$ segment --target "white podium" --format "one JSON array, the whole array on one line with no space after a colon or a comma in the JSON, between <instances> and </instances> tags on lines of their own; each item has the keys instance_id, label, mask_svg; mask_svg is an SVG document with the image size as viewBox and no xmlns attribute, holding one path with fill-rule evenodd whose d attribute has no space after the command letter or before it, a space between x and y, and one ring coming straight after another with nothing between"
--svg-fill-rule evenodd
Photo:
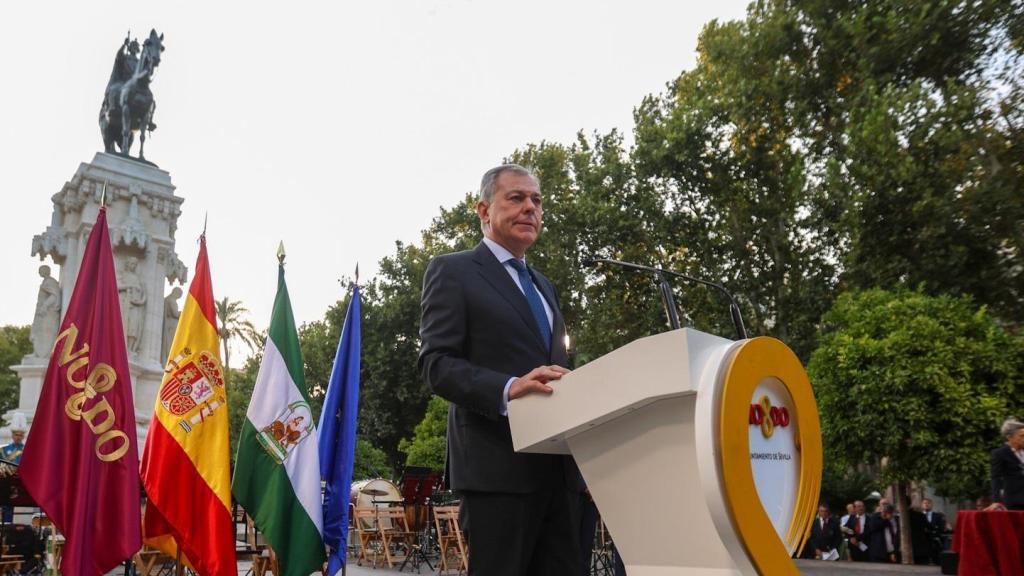
<instances>
[{"instance_id":1,"label":"white podium","mask_svg":"<svg viewBox=\"0 0 1024 576\"><path fill-rule=\"evenodd\" d=\"M725 576L798 576L791 557L807 537L819 497L822 457L818 413L808 379L797 357L780 341L764 337L734 342L687 328L639 339L582 367L553 383L554 393L548 397L533 395L509 402L509 415L516 451L573 454L630 576L706 575Z\"/></svg>"}]
</instances>

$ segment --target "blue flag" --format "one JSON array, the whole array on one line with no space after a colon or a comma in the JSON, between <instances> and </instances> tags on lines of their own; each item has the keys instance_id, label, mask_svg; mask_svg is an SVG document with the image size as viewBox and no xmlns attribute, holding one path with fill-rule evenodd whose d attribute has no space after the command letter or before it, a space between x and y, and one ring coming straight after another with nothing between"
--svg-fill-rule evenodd
<instances>
[{"instance_id":1,"label":"blue flag","mask_svg":"<svg viewBox=\"0 0 1024 576\"><path fill-rule=\"evenodd\" d=\"M352 480L356 438L356 422L358 410L360 368L361 319L359 287L355 286L350 300L329 383L318 428L319 436L320 474L326 485L323 506L323 527L324 543L329 547L328 576L336 575L345 564L350 490Z\"/></svg>"}]
</instances>

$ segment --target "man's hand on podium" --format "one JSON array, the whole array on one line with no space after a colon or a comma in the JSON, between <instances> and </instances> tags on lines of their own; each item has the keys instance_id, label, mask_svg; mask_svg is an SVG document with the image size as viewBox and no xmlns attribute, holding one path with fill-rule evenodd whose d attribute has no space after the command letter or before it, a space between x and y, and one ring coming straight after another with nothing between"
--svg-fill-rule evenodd
<instances>
[{"instance_id":1,"label":"man's hand on podium","mask_svg":"<svg viewBox=\"0 0 1024 576\"><path fill-rule=\"evenodd\" d=\"M515 380L509 388L508 398L511 400L533 393L540 393L546 395L552 394L553 390L547 383L551 381L560 379L563 375L571 372L567 369L557 365L543 366L534 369L527 374Z\"/></svg>"}]
</instances>

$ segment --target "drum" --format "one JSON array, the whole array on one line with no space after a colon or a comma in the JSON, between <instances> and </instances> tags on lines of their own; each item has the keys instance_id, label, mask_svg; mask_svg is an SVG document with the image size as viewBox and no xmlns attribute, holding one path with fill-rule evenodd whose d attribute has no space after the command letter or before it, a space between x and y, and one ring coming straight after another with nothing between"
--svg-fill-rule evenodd
<instances>
[{"instance_id":1,"label":"drum","mask_svg":"<svg viewBox=\"0 0 1024 576\"><path fill-rule=\"evenodd\" d=\"M379 507L402 502L402 498L399 490L395 484L385 479L369 479L351 483L350 503L357 507L367 507L375 505Z\"/></svg>"},{"instance_id":2,"label":"drum","mask_svg":"<svg viewBox=\"0 0 1024 576\"><path fill-rule=\"evenodd\" d=\"M386 507L392 504L402 504L402 498L399 490L395 484L385 479L370 479L351 483L350 504L356 507ZM370 525L363 528L372 528Z\"/></svg>"}]
</instances>

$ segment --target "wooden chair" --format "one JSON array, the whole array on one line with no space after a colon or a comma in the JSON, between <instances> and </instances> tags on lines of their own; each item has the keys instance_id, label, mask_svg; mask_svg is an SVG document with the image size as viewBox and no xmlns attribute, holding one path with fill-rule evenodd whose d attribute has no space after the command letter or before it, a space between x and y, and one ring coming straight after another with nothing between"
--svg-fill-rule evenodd
<instances>
[{"instance_id":1,"label":"wooden chair","mask_svg":"<svg viewBox=\"0 0 1024 576\"><path fill-rule=\"evenodd\" d=\"M0 558L0 575L4 575L9 573L20 574L24 560L21 555L13 555L3 554Z\"/></svg>"},{"instance_id":2,"label":"wooden chair","mask_svg":"<svg viewBox=\"0 0 1024 576\"><path fill-rule=\"evenodd\" d=\"M438 544L440 551L439 573L443 573L449 570L457 570L459 575L468 570L468 551L459 522L459 506L443 506L434 508L434 515ZM454 555L455 567L449 567L449 555Z\"/></svg>"},{"instance_id":3,"label":"wooden chair","mask_svg":"<svg viewBox=\"0 0 1024 576\"><path fill-rule=\"evenodd\" d=\"M268 544L264 549L266 556L262 553L252 556L252 572L253 576L265 576L266 572L269 570L273 576L279 576L279 563L273 548Z\"/></svg>"},{"instance_id":4,"label":"wooden chair","mask_svg":"<svg viewBox=\"0 0 1024 576\"><path fill-rule=\"evenodd\" d=\"M389 567L394 567L395 563L401 562L412 553L416 534L409 530L404 508L400 507L383 507L377 509L378 527L380 533L381 543L385 559Z\"/></svg>"},{"instance_id":5,"label":"wooden chair","mask_svg":"<svg viewBox=\"0 0 1024 576\"><path fill-rule=\"evenodd\" d=\"M377 507L372 506L368 507L355 507L352 514L353 522L359 541L359 552L356 564L361 566L363 561L369 561L371 555L374 569L380 555L382 546L377 513Z\"/></svg>"},{"instance_id":6,"label":"wooden chair","mask_svg":"<svg viewBox=\"0 0 1024 576\"><path fill-rule=\"evenodd\" d=\"M159 564L161 568L158 572L162 571L163 567L175 564L175 558L167 555L157 549L148 546L144 546L141 550L134 555L133 560L137 573L141 576L149 576L154 573L153 571Z\"/></svg>"}]
</instances>

